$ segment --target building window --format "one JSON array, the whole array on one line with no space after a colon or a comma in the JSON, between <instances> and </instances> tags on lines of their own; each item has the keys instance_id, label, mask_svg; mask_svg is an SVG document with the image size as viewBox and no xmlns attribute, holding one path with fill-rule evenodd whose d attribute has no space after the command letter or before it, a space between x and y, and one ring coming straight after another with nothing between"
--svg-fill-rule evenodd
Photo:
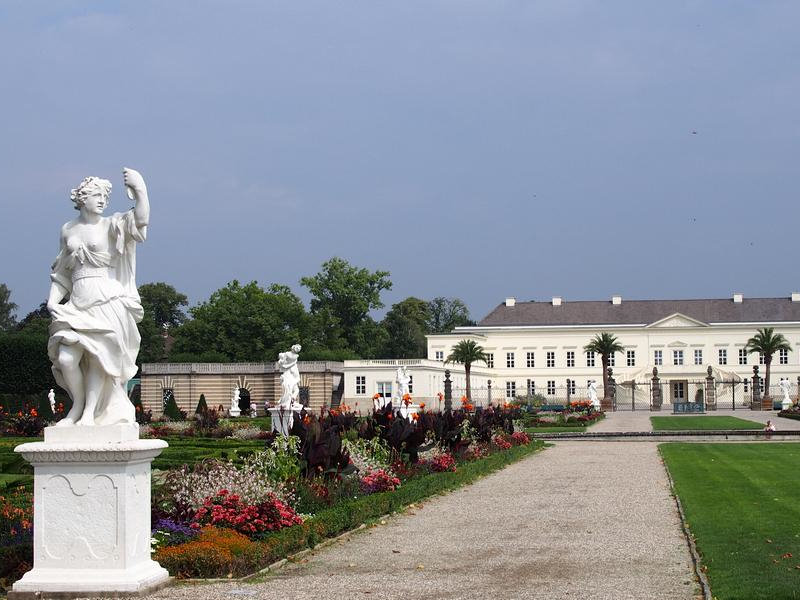
<instances>
[{"instance_id":1,"label":"building window","mask_svg":"<svg viewBox=\"0 0 800 600\"><path fill-rule=\"evenodd\" d=\"M362 395L366 394L366 376L356 376L355 381L355 391L356 395Z\"/></svg>"},{"instance_id":2,"label":"building window","mask_svg":"<svg viewBox=\"0 0 800 600\"><path fill-rule=\"evenodd\" d=\"M726 365L727 363L727 350L725 349L719 349L718 352L718 361L719 365Z\"/></svg>"},{"instance_id":3,"label":"building window","mask_svg":"<svg viewBox=\"0 0 800 600\"><path fill-rule=\"evenodd\" d=\"M376 382L376 393L381 397L388 400L392 398L392 382Z\"/></svg>"},{"instance_id":4,"label":"building window","mask_svg":"<svg viewBox=\"0 0 800 600\"><path fill-rule=\"evenodd\" d=\"M626 353L626 366L631 367L635 366L635 351L633 350L628 350Z\"/></svg>"},{"instance_id":5,"label":"building window","mask_svg":"<svg viewBox=\"0 0 800 600\"><path fill-rule=\"evenodd\" d=\"M567 367L574 367L575 365L575 352L573 351L567 351L566 356L566 361Z\"/></svg>"},{"instance_id":6,"label":"building window","mask_svg":"<svg viewBox=\"0 0 800 600\"><path fill-rule=\"evenodd\" d=\"M741 365L747 365L747 353L746 349L742 348L741 347L738 351L738 364Z\"/></svg>"},{"instance_id":7,"label":"building window","mask_svg":"<svg viewBox=\"0 0 800 600\"><path fill-rule=\"evenodd\" d=\"M683 350L673 350L673 365L679 366L684 364L684 357Z\"/></svg>"},{"instance_id":8,"label":"building window","mask_svg":"<svg viewBox=\"0 0 800 600\"><path fill-rule=\"evenodd\" d=\"M506 399L513 399L516 395L516 386L515 381L506 381Z\"/></svg>"},{"instance_id":9,"label":"building window","mask_svg":"<svg viewBox=\"0 0 800 600\"><path fill-rule=\"evenodd\" d=\"M654 365L659 366L663 365L663 354L662 350L655 350L654 353Z\"/></svg>"},{"instance_id":10,"label":"building window","mask_svg":"<svg viewBox=\"0 0 800 600\"><path fill-rule=\"evenodd\" d=\"M488 368L494 368L494 357L493 353L485 353L486 357L486 364Z\"/></svg>"},{"instance_id":11,"label":"building window","mask_svg":"<svg viewBox=\"0 0 800 600\"><path fill-rule=\"evenodd\" d=\"M552 351L548 351L546 355L546 366L549 367L555 367L555 352Z\"/></svg>"},{"instance_id":12,"label":"building window","mask_svg":"<svg viewBox=\"0 0 800 600\"><path fill-rule=\"evenodd\" d=\"M553 396L551 395L555 395L555 381L550 380L548 381L547 382L547 394Z\"/></svg>"},{"instance_id":13,"label":"building window","mask_svg":"<svg viewBox=\"0 0 800 600\"><path fill-rule=\"evenodd\" d=\"M590 351L586 352L586 366L589 367L594 367L595 365L595 352L593 351Z\"/></svg>"},{"instance_id":14,"label":"building window","mask_svg":"<svg viewBox=\"0 0 800 600\"><path fill-rule=\"evenodd\" d=\"M408 392L409 394L413 394L413 376L409 375L408 388Z\"/></svg>"},{"instance_id":15,"label":"building window","mask_svg":"<svg viewBox=\"0 0 800 600\"><path fill-rule=\"evenodd\" d=\"M765 365L765 359L764 354L763 354L759 352L758 355L759 365Z\"/></svg>"},{"instance_id":16,"label":"building window","mask_svg":"<svg viewBox=\"0 0 800 600\"><path fill-rule=\"evenodd\" d=\"M515 365L515 356L513 352L508 352L510 353L506 353L506 364L507 368L513 368Z\"/></svg>"},{"instance_id":17,"label":"building window","mask_svg":"<svg viewBox=\"0 0 800 600\"><path fill-rule=\"evenodd\" d=\"M614 367L615 365L615 353L611 353L609 356L609 366Z\"/></svg>"},{"instance_id":18,"label":"building window","mask_svg":"<svg viewBox=\"0 0 800 600\"><path fill-rule=\"evenodd\" d=\"M788 364L788 350L786 349L780 349L779 352L779 364L784 365Z\"/></svg>"},{"instance_id":19,"label":"building window","mask_svg":"<svg viewBox=\"0 0 800 600\"><path fill-rule=\"evenodd\" d=\"M695 349L694 352L694 364L697 365L702 365L703 363L703 350L701 349Z\"/></svg>"},{"instance_id":20,"label":"building window","mask_svg":"<svg viewBox=\"0 0 800 600\"><path fill-rule=\"evenodd\" d=\"M435 360L438 361L444 361L444 351L438 350L436 351L435 352Z\"/></svg>"},{"instance_id":21,"label":"building window","mask_svg":"<svg viewBox=\"0 0 800 600\"><path fill-rule=\"evenodd\" d=\"M567 380L567 385L570 395L574 395L576 392L576 387L575 380Z\"/></svg>"},{"instance_id":22,"label":"building window","mask_svg":"<svg viewBox=\"0 0 800 600\"><path fill-rule=\"evenodd\" d=\"M528 378L527 383L527 392L529 396L531 396L535 395L535 384L534 380Z\"/></svg>"},{"instance_id":23,"label":"building window","mask_svg":"<svg viewBox=\"0 0 800 600\"><path fill-rule=\"evenodd\" d=\"M529 368L534 368L535 366L535 359L534 352L527 352L526 355L526 366Z\"/></svg>"}]
</instances>

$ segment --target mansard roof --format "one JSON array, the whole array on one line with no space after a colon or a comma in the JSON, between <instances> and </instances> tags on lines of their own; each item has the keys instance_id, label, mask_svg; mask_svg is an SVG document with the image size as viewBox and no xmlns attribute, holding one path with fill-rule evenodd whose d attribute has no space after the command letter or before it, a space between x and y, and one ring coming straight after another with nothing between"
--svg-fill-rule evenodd
<instances>
[{"instance_id":1,"label":"mansard roof","mask_svg":"<svg viewBox=\"0 0 800 600\"><path fill-rule=\"evenodd\" d=\"M503 302L478 323L478 327L612 325L647 325L655 323L677 313L704 323L753 323L800 322L800 303L787 298L744 298L739 304L731 299L650 300L624 300L618 304L607 301L563 301L558 307L549 301L516 302L510 307Z\"/></svg>"}]
</instances>

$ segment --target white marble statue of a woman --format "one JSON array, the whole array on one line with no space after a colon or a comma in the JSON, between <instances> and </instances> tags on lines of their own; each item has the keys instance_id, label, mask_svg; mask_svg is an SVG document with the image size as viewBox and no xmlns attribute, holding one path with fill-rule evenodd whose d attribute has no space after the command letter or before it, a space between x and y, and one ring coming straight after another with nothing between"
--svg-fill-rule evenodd
<instances>
[{"instance_id":1,"label":"white marble statue of a woman","mask_svg":"<svg viewBox=\"0 0 800 600\"><path fill-rule=\"evenodd\" d=\"M601 406L597 396L597 383L593 380L588 383L588 390L589 400L593 408L600 410Z\"/></svg>"},{"instance_id":2,"label":"white marble statue of a woman","mask_svg":"<svg viewBox=\"0 0 800 600\"><path fill-rule=\"evenodd\" d=\"M297 364L301 347L298 343L292 346L290 351L279 353L278 364L281 370L281 380L282 394L279 407L285 409L290 409L294 403L299 402L299 392L300 376Z\"/></svg>"},{"instance_id":3,"label":"white marble statue of a woman","mask_svg":"<svg viewBox=\"0 0 800 600\"><path fill-rule=\"evenodd\" d=\"M52 268L51 283L47 306L52 316L48 352L56 382L70 394L73 405L67 416L58 422L59 426L135 423L134 407L126 393L126 383L137 373L136 360L141 343L137 325L144 315L135 281L135 243L145 241L150 209L145 181L137 171L125 168L123 173L128 195L136 204L131 210L104 217L112 186L108 180L87 176L70 195L79 216L61 227L60 251Z\"/></svg>"},{"instance_id":4,"label":"white marble statue of a woman","mask_svg":"<svg viewBox=\"0 0 800 600\"><path fill-rule=\"evenodd\" d=\"M782 391L783 395L781 406L782 410L786 410L792 406L792 401L790 395L790 390L791 384L788 379L781 379L779 385Z\"/></svg>"}]
</instances>

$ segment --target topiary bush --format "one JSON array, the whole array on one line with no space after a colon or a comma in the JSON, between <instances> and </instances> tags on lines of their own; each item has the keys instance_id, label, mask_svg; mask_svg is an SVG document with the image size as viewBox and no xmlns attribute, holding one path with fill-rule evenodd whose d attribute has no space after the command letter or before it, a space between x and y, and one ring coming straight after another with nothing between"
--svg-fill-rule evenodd
<instances>
[{"instance_id":1,"label":"topiary bush","mask_svg":"<svg viewBox=\"0 0 800 600\"><path fill-rule=\"evenodd\" d=\"M173 394L168 394L164 408L164 414L169 420L180 421L185 420L187 415L185 411L180 410L176 402Z\"/></svg>"}]
</instances>

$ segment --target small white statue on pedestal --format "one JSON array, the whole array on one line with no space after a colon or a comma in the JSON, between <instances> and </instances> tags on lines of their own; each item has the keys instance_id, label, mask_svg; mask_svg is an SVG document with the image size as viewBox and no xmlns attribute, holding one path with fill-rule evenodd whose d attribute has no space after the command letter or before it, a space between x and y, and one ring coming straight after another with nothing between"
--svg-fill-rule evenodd
<instances>
[{"instance_id":1,"label":"small white statue on pedestal","mask_svg":"<svg viewBox=\"0 0 800 600\"><path fill-rule=\"evenodd\" d=\"M790 397L790 389L791 385L788 379L781 379L779 385L782 391L783 395L781 406L782 410L790 409L793 403Z\"/></svg>"},{"instance_id":2,"label":"small white statue on pedestal","mask_svg":"<svg viewBox=\"0 0 800 600\"><path fill-rule=\"evenodd\" d=\"M593 408L597 410L601 410L601 404L598 399L597 392L597 386L595 381L591 380L588 385L588 390L589 400Z\"/></svg>"},{"instance_id":3,"label":"small white statue on pedestal","mask_svg":"<svg viewBox=\"0 0 800 600\"><path fill-rule=\"evenodd\" d=\"M241 413L239 405L240 395L240 391L238 387L235 387L232 392L231 405L229 411L230 417L239 417Z\"/></svg>"},{"instance_id":4,"label":"small white statue on pedestal","mask_svg":"<svg viewBox=\"0 0 800 600\"><path fill-rule=\"evenodd\" d=\"M278 366L281 371L280 377L281 381L282 395L278 406L270 409L272 420L272 429L287 437L293 425L295 412L299 412L304 408L299 401L299 385L301 380L298 365L299 353L302 348L298 343L291 347L290 351L279 353Z\"/></svg>"},{"instance_id":5,"label":"small white statue on pedestal","mask_svg":"<svg viewBox=\"0 0 800 600\"><path fill-rule=\"evenodd\" d=\"M48 393L48 400L51 408L51 412L55 415L55 396L54 389L51 388Z\"/></svg>"},{"instance_id":6,"label":"small white statue on pedestal","mask_svg":"<svg viewBox=\"0 0 800 600\"><path fill-rule=\"evenodd\" d=\"M396 387L395 396L393 399L393 408L399 409L402 417L411 420L414 413L418 412L419 406L412 403L410 393L411 376L408 373L407 366L399 366L396 371Z\"/></svg>"}]
</instances>

